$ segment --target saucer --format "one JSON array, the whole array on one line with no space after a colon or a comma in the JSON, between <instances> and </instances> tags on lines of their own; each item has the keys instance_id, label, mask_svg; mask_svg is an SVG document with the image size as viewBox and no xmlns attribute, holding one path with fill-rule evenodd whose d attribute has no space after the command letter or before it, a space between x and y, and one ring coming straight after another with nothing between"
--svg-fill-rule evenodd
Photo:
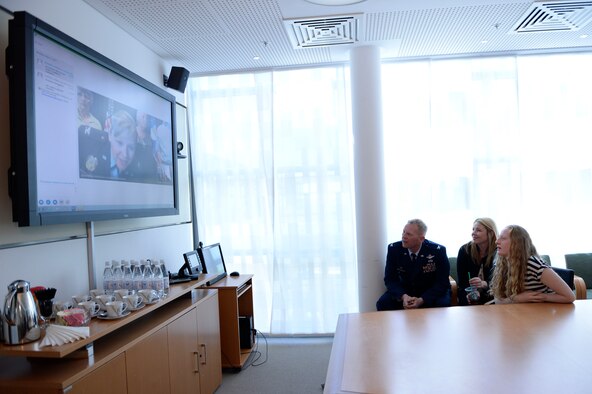
<instances>
[{"instance_id":1,"label":"saucer","mask_svg":"<svg viewBox=\"0 0 592 394\"><path fill-rule=\"evenodd\" d=\"M143 301L143 304L146 305L152 305L157 303L161 300L160 299L156 299L156 300L149 302Z\"/></svg>"},{"instance_id":2,"label":"saucer","mask_svg":"<svg viewBox=\"0 0 592 394\"><path fill-rule=\"evenodd\" d=\"M102 312L97 315L97 318L103 320L113 320L122 318L128 316L131 312L128 310L121 315L119 316L108 316L106 313Z\"/></svg>"},{"instance_id":3,"label":"saucer","mask_svg":"<svg viewBox=\"0 0 592 394\"><path fill-rule=\"evenodd\" d=\"M143 302L142 303L138 305L138 306L134 308L130 308L130 311L136 311L141 309L147 305Z\"/></svg>"}]
</instances>

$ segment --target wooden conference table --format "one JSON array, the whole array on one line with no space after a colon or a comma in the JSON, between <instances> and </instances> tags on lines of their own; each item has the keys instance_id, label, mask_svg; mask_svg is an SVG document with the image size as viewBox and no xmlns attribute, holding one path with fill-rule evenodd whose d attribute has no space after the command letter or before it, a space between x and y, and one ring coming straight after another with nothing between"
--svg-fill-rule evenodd
<instances>
[{"instance_id":1,"label":"wooden conference table","mask_svg":"<svg viewBox=\"0 0 592 394\"><path fill-rule=\"evenodd\" d=\"M402 311L376 312L340 315L334 339L325 385L324 393L405 393L592 393L592 300L578 300L571 304L518 304L439 308Z\"/></svg>"}]
</instances>

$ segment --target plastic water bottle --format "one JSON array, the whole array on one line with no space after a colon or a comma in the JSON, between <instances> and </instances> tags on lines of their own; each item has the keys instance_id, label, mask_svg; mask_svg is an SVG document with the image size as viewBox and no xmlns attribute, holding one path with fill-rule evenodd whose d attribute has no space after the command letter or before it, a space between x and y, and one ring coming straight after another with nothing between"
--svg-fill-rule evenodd
<instances>
[{"instance_id":1,"label":"plastic water bottle","mask_svg":"<svg viewBox=\"0 0 592 394\"><path fill-rule=\"evenodd\" d=\"M129 291L134 289L133 284L133 279L131 267L129 262L125 260L122 261L123 283L123 288Z\"/></svg>"},{"instance_id":2,"label":"plastic water bottle","mask_svg":"<svg viewBox=\"0 0 592 394\"><path fill-rule=\"evenodd\" d=\"M123 272L121 268L121 265L119 261L113 261L112 264L113 279L112 284L112 290L124 289L124 283Z\"/></svg>"},{"instance_id":3,"label":"plastic water bottle","mask_svg":"<svg viewBox=\"0 0 592 394\"><path fill-rule=\"evenodd\" d=\"M146 260L142 259L140 261L140 269L142 272L143 274L146 264Z\"/></svg>"},{"instance_id":4,"label":"plastic water bottle","mask_svg":"<svg viewBox=\"0 0 592 394\"><path fill-rule=\"evenodd\" d=\"M136 292L142 289L143 275L140 265L139 261L132 260L132 277L133 287L132 287Z\"/></svg>"},{"instance_id":5,"label":"plastic water bottle","mask_svg":"<svg viewBox=\"0 0 592 394\"><path fill-rule=\"evenodd\" d=\"M152 281L153 273L151 268L149 264L145 263L142 275L142 289L151 289L152 287Z\"/></svg>"},{"instance_id":6,"label":"plastic water bottle","mask_svg":"<svg viewBox=\"0 0 592 394\"><path fill-rule=\"evenodd\" d=\"M166 268L165 261L161 259L160 262L160 268L163 276L164 294L165 297L168 296L170 289L170 280L168 271Z\"/></svg>"},{"instance_id":7,"label":"plastic water bottle","mask_svg":"<svg viewBox=\"0 0 592 394\"><path fill-rule=\"evenodd\" d=\"M157 261L153 261L155 262L152 262L151 268L153 272L152 279L152 289L157 291L159 298L163 298L164 294L164 280L159 263Z\"/></svg>"},{"instance_id":8,"label":"plastic water bottle","mask_svg":"<svg viewBox=\"0 0 592 394\"><path fill-rule=\"evenodd\" d=\"M106 261L105 264L103 275L103 288L106 294L111 294L112 292L113 280L112 265L110 261Z\"/></svg>"}]
</instances>

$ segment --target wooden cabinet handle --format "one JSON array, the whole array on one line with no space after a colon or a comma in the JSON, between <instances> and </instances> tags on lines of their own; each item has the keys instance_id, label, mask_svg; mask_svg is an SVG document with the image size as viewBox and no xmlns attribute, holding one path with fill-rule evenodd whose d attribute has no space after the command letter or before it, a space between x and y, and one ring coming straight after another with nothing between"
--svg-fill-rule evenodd
<instances>
[{"instance_id":1,"label":"wooden cabinet handle","mask_svg":"<svg viewBox=\"0 0 592 394\"><path fill-rule=\"evenodd\" d=\"M206 346L205 344L201 344L200 347L202 350L200 354L201 364L205 365L206 363L207 365L207 351Z\"/></svg>"},{"instance_id":2,"label":"wooden cabinet handle","mask_svg":"<svg viewBox=\"0 0 592 394\"><path fill-rule=\"evenodd\" d=\"M199 352L193 352L194 356L195 356L194 361L195 361L194 368L194 373L199 373L199 356L200 358Z\"/></svg>"}]
</instances>

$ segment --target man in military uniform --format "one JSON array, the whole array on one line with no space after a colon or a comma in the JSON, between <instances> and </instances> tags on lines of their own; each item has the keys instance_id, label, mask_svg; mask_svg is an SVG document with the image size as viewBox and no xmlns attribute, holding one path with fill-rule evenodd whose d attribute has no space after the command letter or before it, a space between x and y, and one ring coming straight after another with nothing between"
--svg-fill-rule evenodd
<instances>
[{"instance_id":1,"label":"man in military uniform","mask_svg":"<svg viewBox=\"0 0 592 394\"><path fill-rule=\"evenodd\" d=\"M85 125L81 125L78 130L79 156L79 174L81 178L109 178L110 156L110 149L109 136L107 132Z\"/></svg>"},{"instance_id":2,"label":"man in military uniform","mask_svg":"<svg viewBox=\"0 0 592 394\"><path fill-rule=\"evenodd\" d=\"M387 290L377 302L377 310L417 309L417 308L450 306L450 285L449 278L450 266L445 247L425 239L427 228L424 222L419 219L412 219L405 225L402 236L402 240L388 245L384 280Z\"/></svg>"}]
</instances>

